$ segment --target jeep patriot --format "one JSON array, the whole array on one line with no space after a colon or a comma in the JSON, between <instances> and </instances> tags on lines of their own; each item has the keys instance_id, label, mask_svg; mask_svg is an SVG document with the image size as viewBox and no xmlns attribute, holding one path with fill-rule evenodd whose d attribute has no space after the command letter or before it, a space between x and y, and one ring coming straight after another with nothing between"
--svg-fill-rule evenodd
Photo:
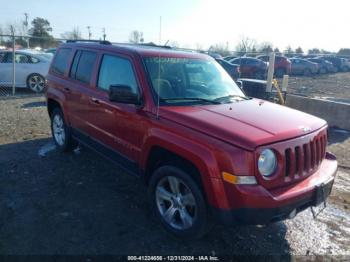
<instances>
[{"instance_id":1,"label":"jeep patriot","mask_svg":"<svg viewBox=\"0 0 350 262\"><path fill-rule=\"evenodd\" d=\"M60 151L69 151L80 143L96 151L116 163L117 167L142 178L147 186L150 205L155 215L167 231L180 238L194 238L202 236L214 221L228 225L239 224L265 224L290 218L307 208L321 205L330 194L337 168L336 156L326 151L327 139L327 124L324 120L302 112L262 100L247 97L218 63L207 55L155 46L123 44L112 44L106 41L93 43L73 41L61 45L56 52L48 74L46 94L53 138Z\"/></svg>"}]
</instances>

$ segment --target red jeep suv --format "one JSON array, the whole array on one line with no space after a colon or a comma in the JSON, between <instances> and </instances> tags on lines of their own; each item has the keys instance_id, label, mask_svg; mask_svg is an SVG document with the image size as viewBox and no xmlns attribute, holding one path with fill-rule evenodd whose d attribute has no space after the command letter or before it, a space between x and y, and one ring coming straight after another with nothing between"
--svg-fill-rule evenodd
<instances>
[{"instance_id":1,"label":"red jeep suv","mask_svg":"<svg viewBox=\"0 0 350 262\"><path fill-rule=\"evenodd\" d=\"M203 235L214 220L229 224L264 224L294 217L298 212L324 202L330 193L337 169L337 162L334 156L326 151L327 139L327 123L323 120L308 114L262 100L247 97L220 65L212 57L194 52L186 52L155 46L123 44L111 44L105 41L94 43L72 41L61 45L56 52L48 75L47 104L54 141L61 152L74 148L78 142L102 154L117 164L116 169L123 169L142 178L147 185L151 208L165 228L178 237L193 238Z\"/></svg>"}]
</instances>

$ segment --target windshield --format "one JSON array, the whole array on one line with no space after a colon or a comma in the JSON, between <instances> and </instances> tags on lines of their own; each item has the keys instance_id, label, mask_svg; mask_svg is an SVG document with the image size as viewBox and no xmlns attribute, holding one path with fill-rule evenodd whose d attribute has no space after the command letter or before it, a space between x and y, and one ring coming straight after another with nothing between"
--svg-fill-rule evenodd
<instances>
[{"instance_id":1,"label":"windshield","mask_svg":"<svg viewBox=\"0 0 350 262\"><path fill-rule=\"evenodd\" d=\"M153 87L155 94L159 95L161 104L179 104L184 103L189 104L208 103L213 102L213 104L218 103L231 102L231 98L240 98L245 100L245 95L223 68L216 62L212 60L206 60L182 58L170 58L148 57L145 62ZM230 98L226 100L222 98Z\"/></svg>"}]
</instances>

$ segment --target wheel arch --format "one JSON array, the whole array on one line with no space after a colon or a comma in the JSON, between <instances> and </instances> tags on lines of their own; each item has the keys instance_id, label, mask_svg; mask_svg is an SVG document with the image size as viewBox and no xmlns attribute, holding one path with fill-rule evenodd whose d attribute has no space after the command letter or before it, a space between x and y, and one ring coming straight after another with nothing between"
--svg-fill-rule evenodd
<instances>
[{"instance_id":1,"label":"wheel arch","mask_svg":"<svg viewBox=\"0 0 350 262\"><path fill-rule=\"evenodd\" d=\"M48 98L47 101L47 108L49 116L51 117L51 115L54 109L56 108L60 108L62 111L62 107L59 102L54 99L50 98Z\"/></svg>"},{"instance_id":2,"label":"wheel arch","mask_svg":"<svg viewBox=\"0 0 350 262\"><path fill-rule=\"evenodd\" d=\"M157 137L149 138L142 150L141 168L144 170L144 179L146 184L148 184L154 170L163 164L170 163L187 171L199 185L207 202L214 206L224 206L228 205L226 198L222 195L218 196L215 192L224 192L222 180L218 178L219 174L218 165L214 156L210 150L202 145L197 144L185 138L179 137L173 134L166 133L166 134L160 131Z\"/></svg>"},{"instance_id":3,"label":"wheel arch","mask_svg":"<svg viewBox=\"0 0 350 262\"><path fill-rule=\"evenodd\" d=\"M26 83L28 83L30 77L34 75L37 75L41 77L45 80L46 79L41 73L35 72L31 72L33 73L28 74L26 78Z\"/></svg>"}]
</instances>

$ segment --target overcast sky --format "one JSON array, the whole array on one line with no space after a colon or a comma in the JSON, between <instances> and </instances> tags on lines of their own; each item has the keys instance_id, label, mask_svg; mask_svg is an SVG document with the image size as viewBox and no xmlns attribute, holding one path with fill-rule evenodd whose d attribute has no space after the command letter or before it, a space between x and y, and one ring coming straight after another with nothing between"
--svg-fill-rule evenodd
<instances>
[{"instance_id":1,"label":"overcast sky","mask_svg":"<svg viewBox=\"0 0 350 262\"><path fill-rule=\"evenodd\" d=\"M102 28L106 27L107 39L116 42L127 41L131 30L143 31L146 42L151 41L158 43L159 37L159 17L162 16L162 32L161 36L163 44L168 40L177 42L183 46L195 48L199 44L205 48L217 43L227 43L232 50L242 36L255 39L259 42L268 41L283 50L290 44L293 48L300 46L305 50L315 47L335 51L342 47L350 47L350 36L349 32L350 16L349 1L343 0L326 1L322 0L244 0L240 1L232 0L132 0L101 0L97 1L52 0L48 1L42 0L0 0L0 24L5 25L10 22L23 20L25 12L29 13L30 20L38 16L49 20L53 28L53 34L57 37L76 26L79 27L85 38L88 34L86 26L91 26L92 37L98 39L102 34Z\"/></svg>"}]
</instances>

